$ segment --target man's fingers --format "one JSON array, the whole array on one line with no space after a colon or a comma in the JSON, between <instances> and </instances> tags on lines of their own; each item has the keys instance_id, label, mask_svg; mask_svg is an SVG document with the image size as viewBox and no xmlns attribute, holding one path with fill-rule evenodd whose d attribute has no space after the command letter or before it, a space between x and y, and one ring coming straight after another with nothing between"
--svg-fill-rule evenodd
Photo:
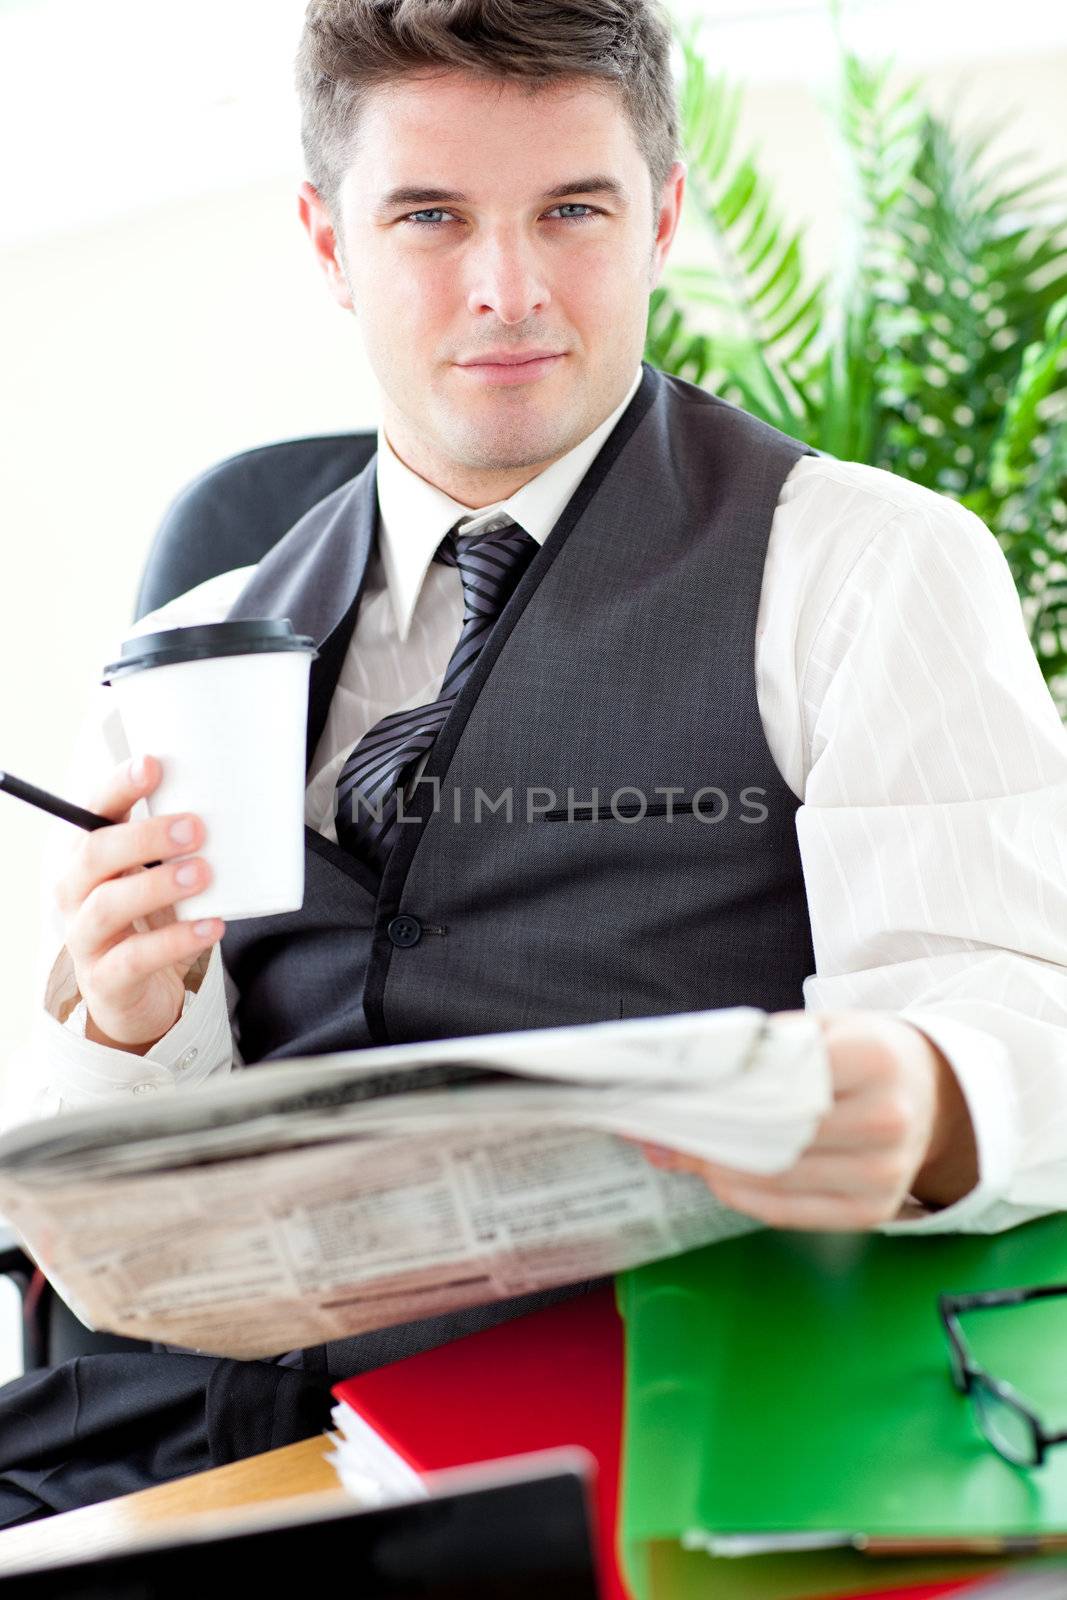
<instances>
[{"instance_id":1,"label":"man's fingers","mask_svg":"<svg viewBox=\"0 0 1067 1600\"><path fill-rule=\"evenodd\" d=\"M68 927L67 947L75 958L90 958L100 953L132 926L135 919L172 908L179 901L201 891L210 880L210 871L201 857L121 876L100 883L88 894ZM191 882L183 883L178 880L178 872L192 876Z\"/></svg>"},{"instance_id":2,"label":"man's fingers","mask_svg":"<svg viewBox=\"0 0 1067 1600\"><path fill-rule=\"evenodd\" d=\"M758 1176L702 1162L696 1158L671 1152L654 1163L677 1172L689 1172L700 1177L724 1205L773 1227L804 1229L868 1229L896 1214L902 1197L900 1171L873 1171L861 1164L824 1161L804 1163L804 1159L785 1174Z\"/></svg>"},{"instance_id":3,"label":"man's fingers","mask_svg":"<svg viewBox=\"0 0 1067 1600\"><path fill-rule=\"evenodd\" d=\"M85 836L73 854L61 886L66 902L73 907L80 906L91 892L107 882L136 871L149 862L166 863L173 858L188 856L203 841L204 831L202 821L196 816L183 814L151 817L109 828L101 828ZM180 838L173 837L172 827L180 827Z\"/></svg>"},{"instance_id":4,"label":"man's fingers","mask_svg":"<svg viewBox=\"0 0 1067 1600\"><path fill-rule=\"evenodd\" d=\"M899 1045L899 1024L888 1014L867 1011L816 1014L830 1058L835 1100L842 1099L855 1091L869 1089L895 1080L898 1074L897 1053Z\"/></svg>"},{"instance_id":5,"label":"man's fingers","mask_svg":"<svg viewBox=\"0 0 1067 1600\"><path fill-rule=\"evenodd\" d=\"M161 765L157 759L151 756L142 757L143 777L134 777L135 761L126 762L116 767L95 793L90 809L116 822L124 821L137 800L152 792L158 785L162 772Z\"/></svg>"},{"instance_id":6,"label":"man's fingers","mask_svg":"<svg viewBox=\"0 0 1067 1600\"><path fill-rule=\"evenodd\" d=\"M774 1174L757 1174L711 1163L673 1152L653 1163L669 1170L696 1173L722 1198L741 1189L762 1195L813 1193L844 1195L853 1194L867 1197L894 1192L906 1177L907 1161L897 1152L866 1154L830 1155L805 1154L788 1170Z\"/></svg>"},{"instance_id":7,"label":"man's fingers","mask_svg":"<svg viewBox=\"0 0 1067 1600\"><path fill-rule=\"evenodd\" d=\"M894 1216L900 1207L896 1202L830 1193L800 1194L772 1194L740 1186L721 1198L724 1204L771 1227L787 1229L845 1231L870 1229Z\"/></svg>"},{"instance_id":8,"label":"man's fingers","mask_svg":"<svg viewBox=\"0 0 1067 1600\"><path fill-rule=\"evenodd\" d=\"M76 916L90 895L107 881L138 873L142 866L189 854L204 842L203 820L193 815L146 817L133 821L128 820L135 802L156 790L163 774L160 761L148 755L141 764L127 761L114 769L94 796L94 809L117 824L80 834L72 846L65 870L57 879L53 889L58 907L68 917ZM138 906L131 915L144 909Z\"/></svg>"},{"instance_id":9,"label":"man's fingers","mask_svg":"<svg viewBox=\"0 0 1067 1600\"><path fill-rule=\"evenodd\" d=\"M909 1126L908 1109L902 1096L858 1090L841 1098L826 1116L812 1141L791 1170L795 1173L817 1175L814 1187L821 1187L824 1175L839 1171L861 1176L879 1173L887 1157L901 1150ZM756 1183L777 1184L783 1175L758 1175L642 1141L636 1141L651 1164L666 1170L696 1171L722 1181L745 1179ZM836 1183L826 1182L826 1188L836 1188Z\"/></svg>"},{"instance_id":10,"label":"man's fingers","mask_svg":"<svg viewBox=\"0 0 1067 1600\"><path fill-rule=\"evenodd\" d=\"M911 1124L908 1102L901 1088L894 1086L888 1088L866 1088L849 1092L836 1101L823 1120L805 1154L867 1155L898 1147L906 1138Z\"/></svg>"},{"instance_id":11,"label":"man's fingers","mask_svg":"<svg viewBox=\"0 0 1067 1600\"><path fill-rule=\"evenodd\" d=\"M895 1193L906 1180L909 1170L906 1158L896 1151L860 1156L804 1156L788 1171L773 1175L760 1175L708 1169L704 1177L718 1192L742 1188L767 1194L817 1193L871 1197Z\"/></svg>"},{"instance_id":12,"label":"man's fingers","mask_svg":"<svg viewBox=\"0 0 1067 1600\"><path fill-rule=\"evenodd\" d=\"M829 1059L834 1098L808 1146L788 1170L764 1176L673 1152L647 1151L654 1165L699 1176L723 1204L766 1224L782 1228L868 1229L897 1215L912 1183L925 1146L923 1089L927 1047L910 1027L889 1014L869 1012L817 1014Z\"/></svg>"},{"instance_id":13,"label":"man's fingers","mask_svg":"<svg viewBox=\"0 0 1067 1600\"><path fill-rule=\"evenodd\" d=\"M217 919L204 919L210 922L212 931L206 934L197 931L204 923L174 922L162 928L116 942L94 964L94 978L100 992L108 997L119 996L142 980L169 966L181 963L191 964L202 951L217 942L226 926Z\"/></svg>"}]
</instances>

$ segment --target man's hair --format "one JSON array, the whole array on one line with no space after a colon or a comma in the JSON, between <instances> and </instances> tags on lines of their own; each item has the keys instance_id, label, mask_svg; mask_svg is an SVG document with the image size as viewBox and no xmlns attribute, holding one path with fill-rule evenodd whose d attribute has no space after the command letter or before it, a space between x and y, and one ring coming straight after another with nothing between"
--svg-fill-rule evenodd
<instances>
[{"instance_id":1,"label":"man's hair","mask_svg":"<svg viewBox=\"0 0 1067 1600\"><path fill-rule=\"evenodd\" d=\"M307 175L334 217L342 180L354 155L359 118L370 90L413 72L459 69L490 82L520 82L532 93L556 81L577 76L615 86L651 175L654 222L663 185L678 154L678 111L670 64L671 28L657 0L309 0L296 64Z\"/></svg>"}]
</instances>

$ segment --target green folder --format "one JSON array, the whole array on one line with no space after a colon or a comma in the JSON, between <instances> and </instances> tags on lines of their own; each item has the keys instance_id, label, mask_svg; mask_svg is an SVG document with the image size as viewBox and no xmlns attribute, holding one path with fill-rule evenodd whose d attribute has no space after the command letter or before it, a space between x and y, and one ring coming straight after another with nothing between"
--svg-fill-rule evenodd
<instances>
[{"instance_id":1,"label":"green folder","mask_svg":"<svg viewBox=\"0 0 1067 1600\"><path fill-rule=\"evenodd\" d=\"M1067 1282L1067 1216L1058 1213L995 1235L828 1234L765 1230L641 1268L618 1279L619 1304L626 1324L626 1387L620 1541L628 1577L638 1596L650 1593L652 1568L680 1564L668 1553L679 1546L723 1551L741 1534L767 1551L712 1563L731 1578L706 1591L718 1595L805 1592L785 1580L807 1560L827 1575L826 1593L854 1585L857 1559L871 1582L980 1570L976 1555L1004 1547L1032 1551L1044 1537L1067 1534L1067 1443L1053 1449L1043 1468L1019 1469L1004 1462L978 1433L970 1403L953 1386L937 1306L938 1293ZM971 1312L962 1322L976 1360L1020 1390L1050 1428L1067 1428L1067 1295L1018 1307ZM853 1553L870 1541L942 1540L945 1546L916 1567ZM763 1568L767 1587L744 1589L744 1575ZM709 1557L685 1556L686 1570Z\"/></svg>"},{"instance_id":2,"label":"green folder","mask_svg":"<svg viewBox=\"0 0 1067 1600\"><path fill-rule=\"evenodd\" d=\"M850 1550L830 1550L802 1554L774 1554L741 1558L712 1558L703 1552L683 1550L677 1542L662 1541L640 1547L640 1579L629 1573L631 1592L641 1600L826 1600L892 1591L898 1597L915 1586L951 1581L973 1581L1046 1568L1059 1586L1047 1591L1062 1600L1067 1594L1067 1572L1060 1557L1046 1556L1037 1561L1031 1557L875 1558ZM965 1590L958 1600L971 1600ZM951 1593L944 1600L957 1600Z\"/></svg>"}]
</instances>

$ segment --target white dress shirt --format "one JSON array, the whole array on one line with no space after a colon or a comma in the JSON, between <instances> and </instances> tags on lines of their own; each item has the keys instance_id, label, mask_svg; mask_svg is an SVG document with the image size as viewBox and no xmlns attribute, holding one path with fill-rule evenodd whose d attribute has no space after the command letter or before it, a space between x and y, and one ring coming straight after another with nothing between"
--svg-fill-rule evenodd
<instances>
[{"instance_id":1,"label":"white dress shirt","mask_svg":"<svg viewBox=\"0 0 1067 1600\"><path fill-rule=\"evenodd\" d=\"M998 542L978 518L949 499L872 467L805 456L788 475L773 518L758 616L754 669L760 716L779 771L800 801L796 822L817 966L803 987L807 1009L868 1008L911 1020L946 1054L961 1084L976 1131L981 1179L970 1195L941 1211L923 1215L911 1202L886 1229L994 1231L1067 1205L1067 736L1027 638L1018 596ZM591 436L504 501L474 513L404 466L379 428L377 477L382 539L370 562L354 634L311 767L306 794L306 822L332 840L336 775L358 739L385 714L435 700L463 621L459 570L431 560L448 528L471 534L504 511L542 543L640 383L639 369L624 400ZM232 1023L235 993L216 946L190 973L182 1018L143 1058L86 1041L83 1009L49 887L57 867L50 862L45 878L41 997L30 1034L11 1064L7 1123L95 1103L119 1093L181 1090L242 1065ZM91 694L66 793L86 805L104 776L130 753L104 687ZM252 572L248 566L209 580L142 619L130 634L223 619ZM70 849L69 825L56 822L54 860Z\"/></svg>"}]
</instances>

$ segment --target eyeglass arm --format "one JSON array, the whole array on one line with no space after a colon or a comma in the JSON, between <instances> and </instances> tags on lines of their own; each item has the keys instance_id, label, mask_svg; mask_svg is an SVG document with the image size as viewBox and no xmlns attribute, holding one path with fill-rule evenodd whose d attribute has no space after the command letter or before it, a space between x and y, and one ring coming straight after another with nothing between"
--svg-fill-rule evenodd
<instances>
[{"instance_id":1,"label":"eyeglass arm","mask_svg":"<svg viewBox=\"0 0 1067 1600\"><path fill-rule=\"evenodd\" d=\"M938 1297L939 1307L943 1315L950 1316L977 1309L1015 1306L1031 1301L1067 1295L1067 1285L1016 1287L961 1295L943 1294Z\"/></svg>"}]
</instances>

